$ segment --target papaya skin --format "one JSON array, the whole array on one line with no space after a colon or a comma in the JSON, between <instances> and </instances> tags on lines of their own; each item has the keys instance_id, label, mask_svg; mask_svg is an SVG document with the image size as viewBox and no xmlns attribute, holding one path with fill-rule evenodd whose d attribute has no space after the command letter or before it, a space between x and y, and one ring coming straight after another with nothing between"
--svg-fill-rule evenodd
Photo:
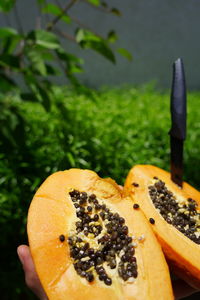
<instances>
[{"instance_id":1,"label":"papaya skin","mask_svg":"<svg viewBox=\"0 0 200 300\"><path fill-rule=\"evenodd\" d=\"M170 191L177 197L191 198L195 200L198 205L197 209L200 209L200 192L185 182L183 183L183 187L181 188L171 181L170 173L151 165L137 165L131 169L126 179L124 189L124 194L129 195L132 199L132 201L139 204L147 219L152 218L155 220L155 224L151 225L158 240L162 248L170 267L173 272L193 287L200 290L200 246L192 241L179 231L172 225L168 224L160 214L153 204L148 191L148 186L152 184L152 180L154 176L158 177L160 180L164 181L169 191ZM137 183L139 187L134 187L133 182Z\"/></svg>"},{"instance_id":2,"label":"papaya skin","mask_svg":"<svg viewBox=\"0 0 200 300\"><path fill-rule=\"evenodd\" d=\"M156 300L154 299L167 300L174 299L171 284L168 267L160 246L155 237L153 232L143 214L140 210L134 211L132 205L132 201L130 197L122 198L122 191L112 179L103 180L95 173L89 170L71 169L66 171L58 172L48 177L38 190L35 195L31 203L28 214L28 221L27 228L30 248L37 273L47 295L50 300L87 300L98 300L103 299L122 300ZM133 283L123 283L117 277L113 278L113 282L111 286L107 286L96 278L91 284L76 274L72 260L69 254L69 246L67 240L69 233L69 229L76 220L75 209L69 195L69 191L73 189L90 193L95 193L98 198L103 200L114 212L118 212L121 216L125 218L125 222L129 229L129 233L138 237L144 234L145 238L144 242L139 242L135 251L138 267L138 276ZM59 237L62 233L66 238L65 242L60 242Z\"/></svg>"}]
</instances>

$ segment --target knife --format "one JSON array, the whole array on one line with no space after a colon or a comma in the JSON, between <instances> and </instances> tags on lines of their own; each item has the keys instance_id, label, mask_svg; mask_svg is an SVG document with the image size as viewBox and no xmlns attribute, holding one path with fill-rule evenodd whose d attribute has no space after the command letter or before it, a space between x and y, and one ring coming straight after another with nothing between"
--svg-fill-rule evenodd
<instances>
[{"instance_id":1,"label":"knife","mask_svg":"<svg viewBox=\"0 0 200 300\"><path fill-rule=\"evenodd\" d=\"M171 180L179 186L182 187L183 181L183 153L184 141L186 138L186 118L187 114L186 109L187 109L186 98L186 88L185 75L183 61L180 57L173 63L173 74L171 94L171 104L170 108L171 112L171 128L169 133L170 135L170 148L171 152L170 154L171 176Z\"/></svg>"}]
</instances>

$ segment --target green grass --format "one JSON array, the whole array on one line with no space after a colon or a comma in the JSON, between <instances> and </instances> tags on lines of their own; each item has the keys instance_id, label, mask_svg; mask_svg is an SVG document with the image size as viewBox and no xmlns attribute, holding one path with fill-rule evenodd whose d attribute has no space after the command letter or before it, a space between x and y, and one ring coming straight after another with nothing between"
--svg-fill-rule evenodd
<instances>
[{"instance_id":1,"label":"green grass","mask_svg":"<svg viewBox=\"0 0 200 300\"><path fill-rule=\"evenodd\" d=\"M169 170L169 137L168 132L170 128L169 94L156 91L150 86L140 88L135 88L107 89L97 92L92 91L92 96L78 95L69 90L63 91L57 89L55 101L51 113L45 113L41 106L34 104L27 103L19 104L20 108L23 112L27 123L28 139L30 144L31 154L36 158L35 163L39 166L43 165L43 169L46 173L50 173L60 169L64 169L72 167L85 168L92 169L97 172L102 176L110 176L117 180L118 183L123 184L128 171L132 165L139 164L153 164ZM188 129L184 155L185 157L185 179L198 186L199 181L198 174L198 160L200 148L200 113L199 109L200 97L200 93L190 93L188 96Z\"/></svg>"},{"instance_id":2,"label":"green grass","mask_svg":"<svg viewBox=\"0 0 200 300\"><path fill-rule=\"evenodd\" d=\"M24 288L23 275L16 254L16 245L26 241L26 217L29 204L36 189L46 177L53 172L73 167L93 169L102 177L113 177L119 184L123 184L129 169L136 164L153 164L169 171L169 134L170 124L169 101L170 97L168 92L157 92L151 85L138 88L129 87L91 91L87 94L81 94L69 89L62 89L55 86L55 98L50 112L46 112L40 104L22 101L16 96L0 96L0 105L3 112L0 117L0 123L2 130L0 137L0 207L1 213L0 222L2 247L0 280L3 288L3 299L20 299L24 293L27 299L31 299ZM200 92L190 92L188 96L188 126L187 139L185 143L184 159L185 163L184 179L199 189L200 141Z\"/></svg>"}]
</instances>

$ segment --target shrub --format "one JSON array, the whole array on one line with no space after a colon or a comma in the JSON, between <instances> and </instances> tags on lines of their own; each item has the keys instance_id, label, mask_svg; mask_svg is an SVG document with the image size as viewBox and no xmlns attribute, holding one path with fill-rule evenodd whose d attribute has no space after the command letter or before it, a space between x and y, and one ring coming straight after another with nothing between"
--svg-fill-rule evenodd
<instances>
[{"instance_id":1,"label":"shrub","mask_svg":"<svg viewBox=\"0 0 200 300\"><path fill-rule=\"evenodd\" d=\"M0 136L0 204L1 216L0 221L2 250L0 279L3 290L2 299L21 299L23 294L27 298L31 299L24 284L22 270L16 256L16 247L21 243L26 243L26 217L29 204L36 189L49 174L58 170L62 170L74 167L92 169L104 177L110 176L120 184L123 183L129 169L135 164L153 164L169 170L169 138L168 133L170 126L169 103L169 93L161 93L149 86L139 88L129 87L110 89L104 89L97 91L90 90L87 94L82 94L71 89L54 87L55 96L51 111L47 112L41 104L22 101L17 95L0 97L0 107L1 111L0 120L1 131ZM198 92L188 94L188 132L185 147L185 179L198 188L199 186L200 113L198 109L200 96Z\"/></svg>"}]
</instances>

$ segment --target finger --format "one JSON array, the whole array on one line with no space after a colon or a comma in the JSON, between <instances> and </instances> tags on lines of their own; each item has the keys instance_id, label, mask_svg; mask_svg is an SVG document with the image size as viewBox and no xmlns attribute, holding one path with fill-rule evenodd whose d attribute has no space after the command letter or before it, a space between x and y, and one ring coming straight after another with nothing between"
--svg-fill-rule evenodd
<instances>
[{"instance_id":1,"label":"finger","mask_svg":"<svg viewBox=\"0 0 200 300\"><path fill-rule=\"evenodd\" d=\"M39 279L37 275L33 261L31 255L29 248L27 245L22 245L17 248L17 252L20 260L22 264L25 274L25 280L28 287L42 300L47 300L47 297L43 289Z\"/></svg>"},{"instance_id":2,"label":"finger","mask_svg":"<svg viewBox=\"0 0 200 300\"><path fill-rule=\"evenodd\" d=\"M194 289L194 288L190 286L184 281L180 279L177 279L172 282L174 293L175 299L177 300L182 299L195 293L198 292L198 291Z\"/></svg>"}]
</instances>

